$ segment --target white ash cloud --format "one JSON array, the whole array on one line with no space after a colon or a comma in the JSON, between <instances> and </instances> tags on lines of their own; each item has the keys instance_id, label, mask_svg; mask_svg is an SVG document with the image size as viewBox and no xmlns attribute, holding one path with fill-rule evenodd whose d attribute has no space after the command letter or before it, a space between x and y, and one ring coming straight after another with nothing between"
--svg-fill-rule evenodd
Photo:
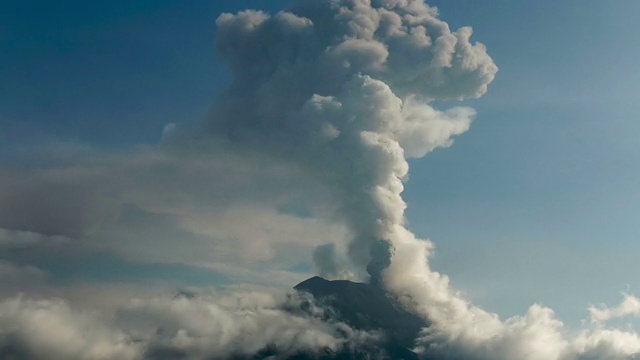
<instances>
[{"instance_id":1,"label":"white ash cloud","mask_svg":"<svg viewBox=\"0 0 640 360\"><path fill-rule=\"evenodd\" d=\"M217 18L217 50L231 71L232 81L216 102L211 118L198 131L196 138L208 133L216 141L235 147L265 151L300 166L329 187L339 205L338 214L354 234L347 250L351 263L363 276L365 267L376 282L389 261L395 241L388 236L390 227L403 224L405 204L400 195L408 172L407 157L421 157L435 148L451 146L452 137L466 131L474 114L472 109L460 106L440 112L430 105L431 100L475 98L485 93L498 70L482 44L470 42L472 31L466 27L452 32L446 23L439 19L436 10L419 1L379 1L346 0L342 1L298 1L274 16L258 11L249 10L234 14L223 14ZM179 127L166 132L166 139L195 138Z\"/></svg>"},{"instance_id":2,"label":"white ash cloud","mask_svg":"<svg viewBox=\"0 0 640 360\"><path fill-rule=\"evenodd\" d=\"M162 296L144 299L134 299L122 305L111 315L96 312L78 311L62 300L31 300L20 296L0 302L0 354L3 358L24 359L42 358L51 359L105 360L118 359L155 359L171 355L191 359L228 358L234 356L253 355L268 347L283 355L292 354L303 351L309 353L335 350L344 346L356 346L376 339L378 334L356 331L342 323L325 321L323 311L306 298L292 293L245 290L241 291L181 293L177 296ZM306 303L307 312L300 310L302 302Z\"/></svg>"}]
</instances>

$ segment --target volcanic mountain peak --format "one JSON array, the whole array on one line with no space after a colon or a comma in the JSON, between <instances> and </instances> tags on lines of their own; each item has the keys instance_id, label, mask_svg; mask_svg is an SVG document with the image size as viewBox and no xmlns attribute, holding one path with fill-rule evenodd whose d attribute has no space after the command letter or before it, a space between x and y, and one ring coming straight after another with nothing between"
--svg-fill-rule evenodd
<instances>
[{"instance_id":1,"label":"volcanic mountain peak","mask_svg":"<svg viewBox=\"0 0 640 360\"><path fill-rule=\"evenodd\" d=\"M353 282L346 280L335 280L331 281L315 276L296 285L294 289L312 294L319 305L324 306L335 312L336 319L344 322L356 329L371 331L372 330L380 331L386 335L386 347L392 346L396 351L401 348L408 350L413 347L415 339L421 329L428 326L426 321L402 308L396 301L378 287L370 284ZM411 358L411 356L403 356L403 358Z\"/></svg>"}]
</instances>

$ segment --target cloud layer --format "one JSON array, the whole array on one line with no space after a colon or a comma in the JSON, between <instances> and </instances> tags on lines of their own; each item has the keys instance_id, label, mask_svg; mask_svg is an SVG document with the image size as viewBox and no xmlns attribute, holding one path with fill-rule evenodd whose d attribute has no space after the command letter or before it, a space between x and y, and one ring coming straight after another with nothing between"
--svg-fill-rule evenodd
<instances>
[{"instance_id":1,"label":"cloud layer","mask_svg":"<svg viewBox=\"0 0 640 360\"><path fill-rule=\"evenodd\" d=\"M234 154L227 149L213 150L216 158L204 157L195 153L175 153L161 149L140 149L124 154L102 154L79 159L72 164L22 169L3 168L0 174L0 248L6 249L0 257L10 261L17 255L31 257L39 255L64 258L75 252L110 251L133 261L175 263L195 265L232 273L238 268L248 271L255 265L262 267L260 271L281 271L310 261L313 247L328 241L339 241L347 235L344 226L331 224L329 217L316 215L330 212L331 205L324 198L325 190L319 186L310 194L305 187L310 181L296 169L256 153ZM236 274L241 281L246 276Z\"/></svg>"},{"instance_id":2,"label":"cloud layer","mask_svg":"<svg viewBox=\"0 0 640 360\"><path fill-rule=\"evenodd\" d=\"M64 300L30 300L18 297L0 301L0 354L3 358L22 359L44 358L53 360L62 359L163 359L167 358L218 359L253 355L268 348L284 356L302 352L332 351L347 346L354 346L374 340L377 335L356 331L343 323L327 321L322 309L315 306L310 299L294 294L266 292L254 290L237 290L224 293L197 293L183 292L178 295L134 300L121 306L111 319L100 314L76 311Z\"/></svg>"}]
</instances>

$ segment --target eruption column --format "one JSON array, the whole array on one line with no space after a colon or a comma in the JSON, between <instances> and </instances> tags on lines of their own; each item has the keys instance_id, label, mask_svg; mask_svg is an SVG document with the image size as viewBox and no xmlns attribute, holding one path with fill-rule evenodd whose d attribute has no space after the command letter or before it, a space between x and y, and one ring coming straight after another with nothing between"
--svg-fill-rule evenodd
<instances>
[{"instance_id":1,"label":"eruption column","mask_svg":"<svg viewBox=\"0 0 640 360\"><path fill-rule=\"evenodd\" d=\"M367 269L373 283L380 283L384 269L390 265L398 241L396 227L404 227L403 181L408 175L407 157L421 157L435 148L450 146L453 137L467 130L475 111L465 107L456 107L442 112L428 105L435 99L461 99L481 96L498 70L482 44L470 42L471 28L463 28L451 33L447 24L437 18L437 10L419 1L377 0L309 0L297 2L273 17L260 11L246 11L235 14L223 14L218 19L217 49L232 72L232 81L216 103L212 117L207 122L205 131L236 146L259 150L298 164L329 186L338 204L341 217L354 235L348 247L348 258L356 269ZM318 266L321 273L329 270L321 261ZM334 268L337 261L328 261Z\"/></svg>"}]
</instances>

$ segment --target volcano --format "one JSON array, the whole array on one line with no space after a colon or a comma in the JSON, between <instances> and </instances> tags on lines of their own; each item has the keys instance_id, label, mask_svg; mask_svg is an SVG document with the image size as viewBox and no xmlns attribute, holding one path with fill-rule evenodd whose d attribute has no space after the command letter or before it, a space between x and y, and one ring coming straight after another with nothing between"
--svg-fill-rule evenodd
<instances>
[{"instance_id":1,"label":"volcano","mask_svg":"<svg viewBox=\"0 0 640 360\"><path fill-rule=\"evenodd\" d=\"M418 359L418 355L411 350L414 346L414 341L421 330L429 325L426 321L402 308L397 302L378 287L367 283L359 283L346 280L337 280L331 281L315 276L296 285L294 289L299 292L305 292L313 296L317 304L327 309L332 320L344 322L353 328L359 330L380 332L381 338L378 343L367 345L357 349L344 349L335 353L313 354L298 354L290 359L350 359L354 358L391 359Z\"/></svg>"},{"instance_id":2,"label":"volcano","mask_svg":"<svg viewBox=\"0 0 640 360\"><path fill-rule=\"evenodd\" d=\"M355 329L370 331L381 331L390 342L407 347L413 347L413 342L420 330L428 325L423 319L405 310L391 298L382 289L370 284L353 282L346 280L337 280L331 281L315 276L300 283L294 287L295 290L310 293L320 305L330 310L335 318L346 323Z\"/></svg>"},{"instance_id":3,"label":"volcano","mask_svg":"<svg viewBox=\"0 0 640 360\"><path fill-rule=\"evenodd\" d=\"M274 347L269 347L250 357L235 357L234 360L276 359L297 360L320 360L373 359L414 360L419 359L418 355L411 350L414 346L414 341L421 329L427 327L428 323L421 318L403 309L393 298L388 296L384 291L375 285L344 280L337 280L331 281L315 276L298 284L293 288L298 292L310 294L314 300L315 304L325 309L326 321L337 321L345 323L354 329L380 334L379 338L366 344L349 345L337 350L326 349L311 353L297 353L292 355L282 356L281 352Z\"/></svg>"}]
</instances>

